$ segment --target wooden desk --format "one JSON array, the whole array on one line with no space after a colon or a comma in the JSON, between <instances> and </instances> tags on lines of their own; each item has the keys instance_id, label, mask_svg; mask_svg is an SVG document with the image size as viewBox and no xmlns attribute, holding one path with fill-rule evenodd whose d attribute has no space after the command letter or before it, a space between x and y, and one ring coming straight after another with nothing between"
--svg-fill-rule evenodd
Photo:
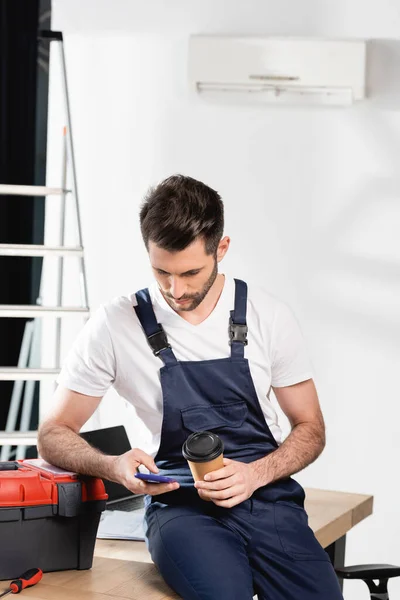
<instances>
[{"instance_id":1,"label":"wooden desk","mask_svg":"<svg viewBox=\"0 0 400 600\"><path fill-rule=\"evenodd\" d=\"M68 571L45 574L43 580L35 587L23 591L24 598L34 600L179 600L178 596L168 588L152 563L144 543L118 540L97 540L93 568L89 571ZM319 541L327 550L336 566L344 565L345 535L353 527L372 513L373 496L312 489L307 489L306 509L309 515L309 522Z\"/></svg>"}]
</instances>

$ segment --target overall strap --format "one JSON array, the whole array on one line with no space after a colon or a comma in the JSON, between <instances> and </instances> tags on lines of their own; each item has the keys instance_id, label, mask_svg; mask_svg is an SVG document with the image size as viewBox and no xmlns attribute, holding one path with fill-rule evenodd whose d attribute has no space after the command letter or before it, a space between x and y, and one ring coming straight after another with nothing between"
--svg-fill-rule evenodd
<instances>
[{"instance_id":1,"label":"overall strap","mask_svg":"<svg viewBox=\"0 0 400 600\"><path fill-rule=\"evenodd\" d=\"M162 325L158 323L155 315L148 288L136 292L136 297L138 305L134 307L137 316L140 322L154 355L159 357L167 367L178 362L172 350Z\"/></svg>"},{"instance_id":2,"label":"overall strap","mask_svg":"<svg viewBox=\"0 0 400 600\"><path fill-rule=\"evenodd\" d=\"M248 343L247 337L248 329L246 322L247 302L247 284L241 280L235 279L235 301L234 310L230 312L230 325L229 329L231 349L231 358L244 358L244 348Z\"/></svg>"}]
</instances>

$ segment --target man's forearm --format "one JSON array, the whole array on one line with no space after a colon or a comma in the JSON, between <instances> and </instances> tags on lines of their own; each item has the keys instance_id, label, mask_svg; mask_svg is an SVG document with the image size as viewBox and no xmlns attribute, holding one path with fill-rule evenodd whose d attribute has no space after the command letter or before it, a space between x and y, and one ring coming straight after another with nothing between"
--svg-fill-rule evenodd
<instances>
[{"instance_id":1,"label":"man's forearm","mask_svg":"<svg viewBox=\"0 0 400 600\"><path fill-rule=\"evenodd\" d=\"M71 429L65 426L49 425L44 424L39 432L38 445L38 449L40 454L47 462L64 469L87 475L104 478L116 482L114 464L117 457L105 455L93 448L83 439Z\"/></svg>"},{"instance_id":2,"label":"man's forearm","mask_svg":"<svg viewBox=\"0 0 400 600\"><path fill-rule=\"evenodd\" d=\"M301 423L295 426L288 437L278 449L263 458L251 463L260 486L266 485L280 479L286 478L300 471L314 461L321 453L325 445L325 434L323 421L320 423Z\"/></svg>"}]
</instances>

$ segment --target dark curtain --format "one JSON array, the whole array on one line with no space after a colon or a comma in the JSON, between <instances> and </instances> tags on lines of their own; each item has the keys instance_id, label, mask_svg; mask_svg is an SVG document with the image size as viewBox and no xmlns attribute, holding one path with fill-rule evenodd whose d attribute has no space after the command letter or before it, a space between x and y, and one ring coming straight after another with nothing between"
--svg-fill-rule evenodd
<instances>
[{"instance_id":1,"label":"dark curtain","mask_svg":"<svg viewBox=\"0 0 400 600\"><path fill-rule=\"evenodd\" d=\"M28 185L43 184L45 179L45 144L47 125L47 82L41 86L46 109L38 112L38 80L38 47L37 34L40 24L41 0L0 0L0 183ZM0 196L0 243L26 244L43 242L43 200L30 197ZM32 263L38 259L22 257L0 257L0 304L33 304L36 299L40 265ZM0 366L17 366L26 319L0 318ZM4 429L13 382L0 382L0 429ZM43 142L43 118L45 118L44 147ZM42 149L38 161L38 151ZM39 141L37 134L41 130ZM42 115L38 122L38 114Z\"/></svg>"}]
</instances>

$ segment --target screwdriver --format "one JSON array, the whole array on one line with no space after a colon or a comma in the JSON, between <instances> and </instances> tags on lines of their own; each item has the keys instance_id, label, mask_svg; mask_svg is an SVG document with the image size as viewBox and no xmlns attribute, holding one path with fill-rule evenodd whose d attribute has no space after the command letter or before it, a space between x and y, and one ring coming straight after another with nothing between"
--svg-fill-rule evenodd
<instances>
[{"instance_id":1,"label":"screwdriver","mask_svg":"<svg viewBox=\"0 0 400 600\"><path fill-rule=\"evenodd\" d=\"M43 573L41 569L37 568L32 568L34 569L30 569L24 573L17 579L11 581L9 588L4 592L0 594L0 597L3 597L11 593L14 594L20 593L25 588L34 586L42 579Z\"/></svg>"}]
</instances>

